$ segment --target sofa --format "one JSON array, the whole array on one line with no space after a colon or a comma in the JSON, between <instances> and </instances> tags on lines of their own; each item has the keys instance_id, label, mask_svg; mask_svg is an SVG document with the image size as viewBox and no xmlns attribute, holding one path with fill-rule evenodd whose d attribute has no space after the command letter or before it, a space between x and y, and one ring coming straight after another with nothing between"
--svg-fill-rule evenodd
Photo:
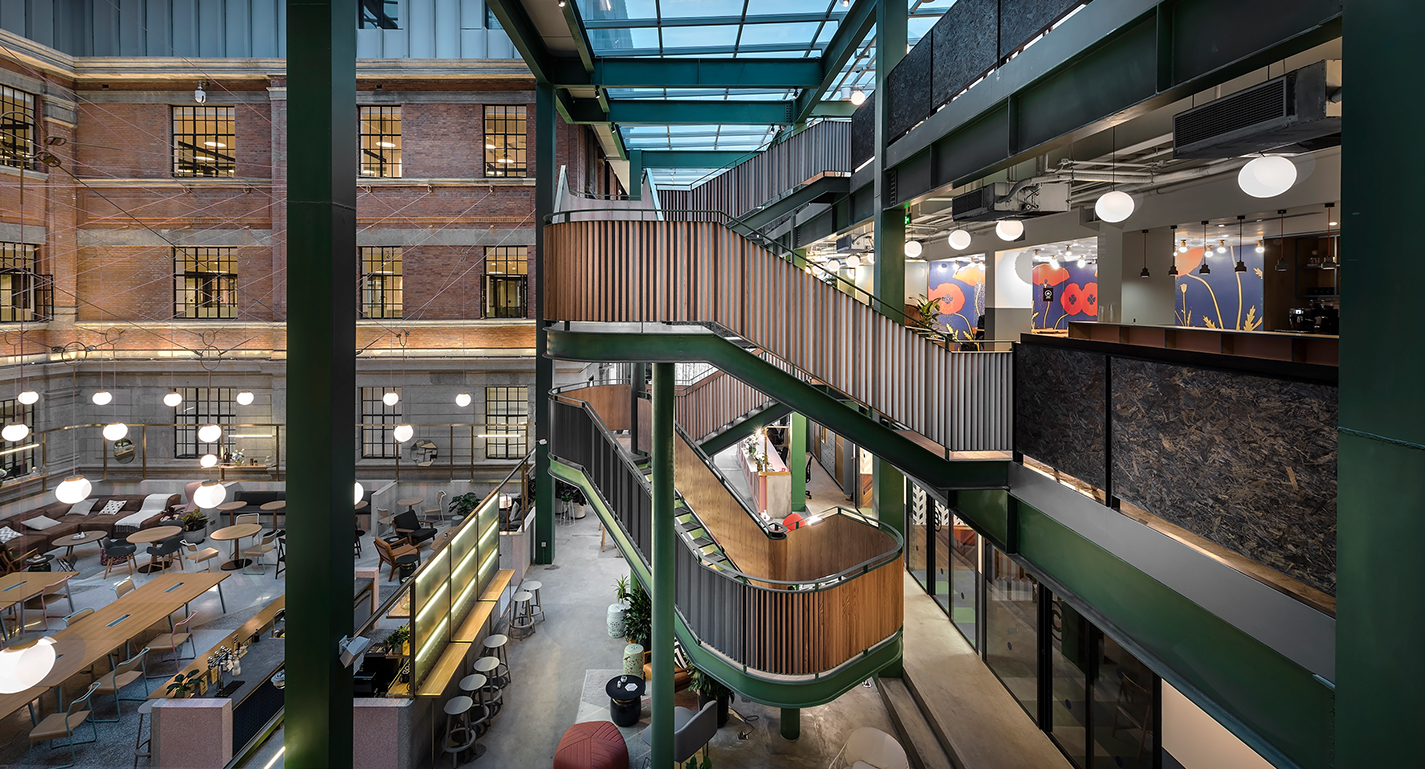
<instances>
[{"instance_id":1,"label":"sofa","mask_svg":"<svg viewBox=\"0 0 1425 769\"><path fill-rule=\"evenodd\" d=\"M21 535L3 544L14 558L34 550L40 553L65 545L61 540L83 531L100 530L113 537L117 525L142 510L147 494L131 495L102 495L90 498L93 502L89 515L70 513L74 505L57 501L0 519L0 526L8 527ZM182 495L172 494L167 497L161 508L141 520L128 523L123 527L130 532L155 526L164 512L180 504ZM23 521L45 516L59 522L55 526L39 531L26 527ZM120 501L122 505L118 512L107 514L100 513L110 501Z\"/></svg>"}]
</instances>

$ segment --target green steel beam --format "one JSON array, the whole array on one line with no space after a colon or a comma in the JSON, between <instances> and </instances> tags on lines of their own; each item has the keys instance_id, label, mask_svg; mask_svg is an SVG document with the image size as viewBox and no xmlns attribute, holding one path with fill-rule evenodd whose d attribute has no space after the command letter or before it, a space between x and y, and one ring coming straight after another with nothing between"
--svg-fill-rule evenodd
<instances>
[{"instance_id":1,"label":"green steel beam","mask_svg":"<svg viewBox=\"0 0 1425 769\"><path fill-rule=\"evenodd\" d=\"M747 159L755 154L743 151L653 150L643 150L643 168L720 168L729 167Z\"/></svg>"},{"instance_id":2,"label":"green steel beam","mask_svg":"<svg viewBox=\"0 0 1425 769\"><path fill-rule=\"evenodd\" d=\"M726 430L698 443L698 449L711 456L731 447L752 434L758 429L778 420L792 412L785 404L773 403L765 408L755 411Z\"/></svg>"},{"instance_id":3,"label":"green steel beam","mask_svg":"<svg viewBox=\"0 0 1425 769\"><path fill-rule=\"evenodd\" d=\"M288 139L287 233L289 302L288 307L288 495L296 512L287 523L290 553L287 599L287 674L293 685L285 694L285 765L304 768L353 766L352 671L340 664L338 641L352 632L351 592L354 563L351 540L356 448L351 423L355 403L356 291L356 166L350 161L357 151L355 115L356 45L354 0L288 0Z\"/></svg>"},{"instance_id":4,"label":"green steel beam","mask_svg":"<svg viewBox=\"0 0 1425 769\"><path fill-rule=\"evenodd\" d=\"M821 80L821 67L818 60L801 58L739 59L720 58L656 59L637 57L600 57L595 59L593 84L607 88L642 87L682 88L803 88L815 86Z\"/></svg>"},{"instance_id":5,"label":"green steel beam","mask_svg":"<svg viewBox=\"0 0 1425 769\"><path fill-rule=\"evenodd\" d=\"M793 123L804 123L812 116L824 93L832 86L842 70L875 24L876 7L880 4L875 0L855 0L845 16L819 59L822 69L820 82L807 89L796 98Z\"/></svg>"},{"instance_id":6,"label":"green steel beam","mask_svg":"<svg viewBox=\"0 0 1425 769\"><path fill-rule=\"evenodd\" d=\"M760 229L797 210L808 204L820 202L829 202L849 193L849 177L824 176L810 183L802 185L751 213L744 216L739 220L752 229Z\"/></svg>"},{"instance_id":7,"label":"green steel beam","mask_svg":"<svg viewBox=\"0 0 1425 769\"><path fill-rule=\"evenodd\" d=\"M811 117L825 117L850 118L854 112L856 108L850 101L821 101L812 107Z\"/></svg>"},{"instance_id":8,"label":"green steel beam","mask_svg":"<svg viewBox=\"0 0 1425 769\"><path fill-rule=\"evenodd\" d=\"M674 626L676 579L676 512L674 508L674 441L675 380L674 363L656 361L653 365L652 398L652 426L650 464L652 472L651 571L651 699L652 763L656 766L667 766L673 763L674 703Z\"/></svg>"},{"instance_id":9,"label":"green steel beam","mask_svg":"<svg viewBox=\"0 0 1425 769\"><path fill-rule=\"evenodd\" d=\"M561 4L564 17L579 58L586 73L593 73L595 66L595 56L592 50L592 45L579 12L577 2L566 2Z\"/></svg>"},{"instance_id":10,"label":"green steel beam","mask_svg":"<svg viewBox=\"0 0 1425 769\"><path fill-rule=\"evenodd\" d=\"M791 510L800 513L807 512L806 496L808 422L804 415L794 412L791 416L788 440L789 448L789 459L788 464L791 475Z\"/></svg>"},{"instance_id":11,"label":"green steel beam","mask_svg":"<svg viewBox=\"0 0 1425 769\"><path fill-rule=\"evenodd\" d=\"M811 679L790 679L780 676L764 675L730 663L722 655L703 647L696 635L688 628L681 614L674 611L675 631L693 664L746 699L772 707L810 708L831 702L878 673L887 665L899 659L903 648L903 636L901 632L839 669ZM551 473L556 477L580 488L624 557L632 573L645 585L652 585L651 573L642 556L628 538L596 488L581 469L560 461L551 462Z\"/></svg>"},{"instance_id":12,"label":"green steel beam","mask_svg":"<svg viewBox=\"0 0 1425 769\"><path fill-rule=\"evenodd\" d=\"M739 19L728 15L706 16L666 16L635 18L609 18L588 20L586 24L591 29L617 29L681 27L698 26L727 26L731 22L751 25L762 24L774 24L815 23L829 19L837 22L847 14L837 9L828 15L820 11L792 13L745 15Z\"/></svg>"},{"instance_id":13,"label":"green steel beam","mask_svg":"<svg viewBox=\"0 0 1425 769\"><path fill-rule=\"evenodd\" d=\"M664 125L687 124L783 124L791 122L791 102L775 101L724 101L609 99L607 113L598 100L585 98L571 100L571 122L589 124L606 122L623 125L651 124Z\"/></svg>"}]
</instances>

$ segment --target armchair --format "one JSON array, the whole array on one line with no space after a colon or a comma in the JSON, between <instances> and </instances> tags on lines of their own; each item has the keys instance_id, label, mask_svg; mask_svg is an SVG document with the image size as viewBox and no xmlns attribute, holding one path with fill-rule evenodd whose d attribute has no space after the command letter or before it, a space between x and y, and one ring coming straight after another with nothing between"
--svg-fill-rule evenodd
<instances>
[{"instance_id":1,"label":"armchair","mask_svg":"<svg viewBox=\"0 0 1425 769\"><path fill-rule=\"evenodd\" d=\"M422 543L434 538L437 530L432 527L426 527L422 525L414 511L408 510L393 517L392 522L397 535L405 538L410 545L418 548Z\"/></svg>"}]
</instances>

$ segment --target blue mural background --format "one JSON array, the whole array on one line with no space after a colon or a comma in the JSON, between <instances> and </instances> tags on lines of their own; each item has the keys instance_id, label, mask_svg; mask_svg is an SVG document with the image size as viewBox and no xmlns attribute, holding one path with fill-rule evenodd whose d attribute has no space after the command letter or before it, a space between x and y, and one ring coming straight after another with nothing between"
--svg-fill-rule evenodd
<instances>
[{"instance_id":1,"label":"blue mural background","mask_svg":"<svg viewBox=\"0 0 1425 769\"><path fill-rule=\"evenodd\" d=\"M1175 279L1176 321L1178 325L1203 328L1224 328L1244 330L1259 330L1262 325L1264 293L1264 254L1258 254L1253 246L1228 247L1228 253L1220 255L1213 253L1209 258L1210 275L1200 275L1197 271L1202 264L1203 249L1197 247L1175 257L1179 275ZM1234 267L1239 257L1247 268L1245 272L1235 272Z\"/></svg>"},{"instance_id":2,"label":"blue mural background","mask_svg":"<svg viewBox=\"0 0 1425 769\"><path fill-rule=\"evenodd\" d=\"M1097 263L1088 262L1081 268L1075 260L1062 263L1057 270L1047 263L1036 265L1033 271L1033 327L1037 329L1053 328L1066 329L1070 320L1097 320ZM1055 293L1051 302L1045 302L1042 295L1043 287L1047 282Z\"/></svg>"},{"instance_id":3,"label":"blue mural background","mask_svg":"<svg viewBox=\"0 0 1425 769\"><path fill-rule=\"evenodd\" d=\"M983 263L964 264L950 260L929 262L928 297L939 302L939 312L935 328L946 335L958 339L973 338L975 326L979 317L985 311L985 273Z\"/></svg>"}]
</instances>

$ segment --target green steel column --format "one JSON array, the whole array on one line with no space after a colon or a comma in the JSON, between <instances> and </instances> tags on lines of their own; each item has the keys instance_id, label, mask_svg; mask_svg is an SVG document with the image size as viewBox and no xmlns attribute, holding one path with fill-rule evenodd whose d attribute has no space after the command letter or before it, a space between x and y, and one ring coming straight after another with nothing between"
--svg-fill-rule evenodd
<instances>
[{"instance_id":1,"label":"green steel column","mask_svg":"<svg viewBox=\"0 0 1425 769\"><path fill-rule=\"evenodd\" d=\"M646 451L648 447L639 445L640 425L639 407L640 395L645 391L646 363L633 363L630 367L632 378L630 392L630 444L631 452L636 455Z\"/></svg>"},{"instance_id":2,"label":"green steel column","mask_svg":"<svg viewBox=\"0 0 1425 769\"><path fill-rule=\"evenodd\" d=\"M545 229L547 217L553 213L557 170L555 166L556 118L554 87L550 83L538 82L535 87L535 170L536 258L535 297L537 324L537 354L535 364L535 393L536 435L535 460L536 544L534 562L544 564L552 563L555 556L555 518L553 484L548 453L552 405L549 394L553 387L553 361L546 355L545 282Z\"/></svg>"},{"instance_id":3,"label":"green steel column","mask_svg":"<svg viewBox=\"0 0 1425 769\"><path fill-rule=\"evenodd\" d=\"M800 708L780 708L780 733L783 738L789 740L795 740L799 738L800 734Z\"/></svg>"},{"instance_id":4,"label":"green steel column","mask_svg":"<svg viewBox=\"0 0 1425 769\"><path fill-rule=\"evenodd\" d=\"M1352 105L1343 122L1341 210L1342 275L1340 368L1338 470L1335 761L1338 768L1412 766L1421 763L1415 735L1422 717L1421 681L1425 681L1425 656L1419 652L1425 629L1425 484L1425 409L1420 406L1420 383L1425 377L1425 349L1405 313L1418 304L1418 289L1409 277L1418 251L1418 228L1409 224L1425 204L1425 191L1408 184L1383 195L1380 183L1425 160L1425 146L1417 135L1425 119L1425 101L1403 97L1398 83L1420 69L1418 30L1425 26L1425 5L1416 0L1351 0L1345 4L1343 43L1353 87Z\"/></svg>"},{"instance_id":5,"label":"green steel column","mask_svg":"<svg viewBox=\"0 0 1425 769\"><path fill-rule=\"evenodd\" d=\"M643 150L629 150L629 179L630 187L627 194L631 200L641 200L641 185L644 167Z\"/></svg>"},{"instance_id":6,"label":"green steel column","mask_svg":"<svg viewBox=\"0 0 1425 769\"><path fill-rule=\"evenodd\" d=\"M807 420L804 415L794 412L791 416L789 442L789 468L791 475L791 509L796 512L807 512L806 484L807 462Z\"/></svg>"},{"instance_id":7,"label":"green steel column","mask_svg":"<svg viewBox=\"0 0 1425 769\"><path fill-rule=\"evenodd\" d=\"M287 323L288 429L288 499L295 514L288 518L289 568L287 599L287 675L284 764L293 768L353 766L352 672L341 665L337 651L340 639L352 631L351 595L354 564L352 545L355 433L356 208L355 0L290 0L287 6L287 277L289 295Z\"/></svg>"},{"instance_id":8,"label":"green steel column","mask_svg":"<svg viewBox=\"0 0 1425 769\"><path fill-rule=\"evenodd\" d=\"M893 2L879 2L876 7L875 99L876 121L874 166L876 171L874 184L875 200L875 262L873 266L874 293L878 299L896 310L903 310L905 289L905 257L904 252L905 232L903 207L888 199L885 154L890 140L886 77L905 56L908 37L908 10L904 3Z\"/></svg>"},{"instance_id":9,"label":"green steel column","mask_svg":"<svg viewBox=\"0 0 1425 769\"><path fill-rule=\"evenodd\" d=\"M651 701L652 767L670 767L673 762L673 727L674 689L673 674L675 558L674 471L674 363L659 362L653 364L651 467L652 471L652 618Z\"/></svg>"}]
</instances>

